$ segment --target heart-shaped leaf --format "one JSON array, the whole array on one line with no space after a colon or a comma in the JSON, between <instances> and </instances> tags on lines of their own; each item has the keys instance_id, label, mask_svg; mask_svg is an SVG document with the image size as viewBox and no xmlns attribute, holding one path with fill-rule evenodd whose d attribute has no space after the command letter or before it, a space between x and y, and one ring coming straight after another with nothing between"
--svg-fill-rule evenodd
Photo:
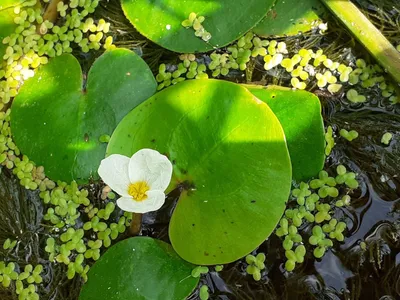
<instances>
[{"instance_id":1,"label":"heart-shaped leaf","mask_svg":"<svg viewBox=\"0 0 400 300\"><path fill-rule=\"evenodd\" d=\"M79 298L79 300L98 300L102 299L113 300L140 300L147 299L178 300L185 299L193 290L197 286L199 279L191 276L191 271L195 266L181 259L169 244L158 240L147 237L135 237L121 241L109 249L91 268L88 274L88 281L82 288Z\"/></svg>"},{"instance_id":2,"label":"heart-shaped leaf","mask_svg":"<svg viewBox=\"0 0 400 300\"><path fill-rule=\"evenodd\" d=\"M262 37L276 36L291 35L295 35L301 32L307 32L321 22L321 17L327 12L320 0L277 0L277 2L273 8L269 11L265 17L253 30L253 32Z\"/></svg>"},{"instance_id":3,"label":"heart-shaped leaf","mask_svg":"<svg viewBox=\"0 0 400 300\"><path fill-rule=\"evenodd\" d=\"M293 178L298 181L305 180L317 175L320 170L322 170L325 158L324 153L325 142L324 137L324 126L321 111L321 107L319 99L313 94L305 91L293 90L276 86L270 86L266 88L258 86L252 87L248 86L249 90L258 98L267 103L272 110L276 115L281 123L285 133L292 164Z\"/></svg>"},{"instance_id":4,"label":"heart-shaped leaf","mask_svg":"<svg viewBox=\"0 0 400 300\"><path fill-rule=\"evenodd\" d=\"M84 183L92 176L97 178L97 169L100 162L104 157L106 145L99 142L99 136L106 134L111 134L121 119L133 108L152 95L156 89L156 82L146 63L137 55L125 48L108 51L95 61L88 75L86 88L82 88L83 77L79 63L76 58L69 54L54 58L50 62L39 69L34 76L25 82L13 103L11 117L11 128L16 143L23 153L38 164L45 167L46 175L55 180L70 181L74 179Z\"/></svg>"},{"instance_id":5,"label":"heart-shaped leaf","mask_svg":"<svg viewBox=\"0 0 400 300\"><path fill-rule=\"evenodd\" d=\"M124 118L114 132L107 150L108 154L116 153L130 156L141 148L152 148L168 156L174 166L172 182L169 189L179 186L183 189L171 220L169 231L171 243L180 256L190 262L203 265L227 263L237 260L252 251L264 241L274 229L283 213L290 189L291 179L291 165L282 127L274 114L266 104L256 98L246 89L236 84L219 80L192 80L177 84L158 93L137 107Z\"/></svg>"},{"instance_id":6,"label":"heart-shaped leaf","mask_svg":"<svg viewBox=\"0 0 400 300\"><path fill-rule=\"evenodd\" d=\"M156 0L152 1L144 0L122 0L122 7L126 16L139 32L149 39L163 47L173 51L185 53L204 52L211 50L215 47L219 48L228 44L234 41L249 30L263 18L267 12L274 4L275 0L234 0L190 1L162 0ZM193 12L205 18L203 25L205 30L211 33L212 37L207 44L200 38L195 36L195 31L191 28L184 28L181 23Z\"/></svg>"}]
</instances>

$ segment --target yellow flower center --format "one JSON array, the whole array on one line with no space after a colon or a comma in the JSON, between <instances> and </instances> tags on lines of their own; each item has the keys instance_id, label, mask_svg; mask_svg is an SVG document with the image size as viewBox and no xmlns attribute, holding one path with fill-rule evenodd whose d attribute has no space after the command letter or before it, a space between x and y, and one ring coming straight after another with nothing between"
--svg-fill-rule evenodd
<instances>
[{"instance_id":1,"label":"yellow flower center","mask_svg":"<svg viewBox=\"0 0 400 300\"><path fill-rule=\"evenodd\" d=\"M150 190L150 188L146 182L142 181L138 182L129 184L128 190L128 194L133 197L134 200L137 201L143 201L147 199L147 197L146 192Z\"/></svg>"}]
</instances>

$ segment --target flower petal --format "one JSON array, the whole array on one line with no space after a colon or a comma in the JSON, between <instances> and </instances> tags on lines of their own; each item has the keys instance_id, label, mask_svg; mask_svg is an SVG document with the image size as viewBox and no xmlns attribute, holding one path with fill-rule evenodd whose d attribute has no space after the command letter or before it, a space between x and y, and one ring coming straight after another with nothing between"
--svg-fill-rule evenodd
<instances>
[{"instance_id":1,"label":"flower petal","mask_svg":"<svg viewBox=\"0 0 400 300\"><path fill-rule=\"evenodd\" d=\"M148 184L151 190L160 190L165 191L169 184L171 180L172 172L172 165L168 158L155 150L149 149L141 149L132 156L129 163L129 177L131 182L134 183L140 181L146 181Z\"/></svg>"},{"instance_id":2,"label":"flower petal","mask_svg":"<svg viewBox=\"0 0 400 300\"><path fill-rule=\"evenodd\" d=\"M147 191L148 198L143 201L136 201L131 197L122 197L117 200L117 204L122 210L130 212L141 213L145 213L157 210L162 207L165 201L165 194L161 191Z\"/></svg>"},{"instance_id":3,"label":"flower petal","mask_svg":"<svg viewBox=\"0 0 400 300\"><path fill-rule=\"evenodd\" d=\"M148 205L152 207L151 211L153 211L157 210L161 208L165 202L165 195L163 191L159 190L151 190L146 193L148 197L144 202L148 202Z\"/></svg>"},{"instance_id":4,"label":"flower petal","mask_svg":"<svg viewBox=\"0 0 400 300\"><path fill-rule=\"evenodd\" d=\"M122 197L116 200L117 204L122 210L129 212L137 212L137 210L135 204L140 202L136 202L132 197Z\"/></svg>"},{"instance_id":5,"label":"flower petal","mask_svg":"<svg viewBox=\"0 0 400 300\"><path fill-rule=\"evenodd\" d=\"M105 183L110 186L110 188L122 196L129 196L128 191L128 187L130 183L128 167L129 167L129 157L117 154L113 154L102 160L98 169L98 173L104 182Z\"/></svg>"}]
</instances>

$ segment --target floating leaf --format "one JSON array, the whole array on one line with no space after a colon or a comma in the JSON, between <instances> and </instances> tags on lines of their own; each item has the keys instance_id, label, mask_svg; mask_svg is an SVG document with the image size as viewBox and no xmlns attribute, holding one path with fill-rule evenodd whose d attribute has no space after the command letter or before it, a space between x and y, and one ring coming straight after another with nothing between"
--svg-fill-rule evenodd
<instances>
[{"instance_id":1,"label":"floating leaf","mask_svg":"<svg viewBox=\"0 0 400 300\"><path fill-rule=\"evenodd\" d=\"M255 86L248 89L261 100L267 103L278 118L281 123L285 133L292 164L293 178L299 181L308 179L317 175L322 168L325 160L324 151L325 144L324 139L324 126L321 111L321 107L319 99L313 94L305 91L293 90L275 86L271 86L265 89L260 87Z\"/></svg>"},{"instance_id":2,"label":"floating leaf","mask_svg":"<svg viewBox=\"0 0 400 300\"><path fill-rule=\"evenodd\" d=\"M106 145L99 141L99 137L105 134L111 135L119 121L133 108L153 94L156 89L156 82L149 68L141 58L129 50L117 49L108 51L95 61L88 75L86 88L82 88L83 76L79 63L76 58L69 54L54 58L48 64L43 66L36 72L35 76L26 81L12 105L11 122L12 133L17 144L21 151L38 164L45 167L46 175L55 180L70 181L74 179L83 182L87 181L90 176L97 177L97 168L105 153Z\"/></svg>"},{"instance_id":3,"label":"floating leaf","mask_svg":"<svg viewBox=\"0 0 400 300\"><path fill-rule=\"evenodd\" d=\"M198 284L199 278L195 278L190 275L192 270L195 266L183 260L178 256L170 245L162 241L146 237L135 237L121 241L109 249L91 268L88 274L88 281L82 288L79 298L79 300L97 300L101 299L114 300L134 300L151 299L174 300L186 299L186 298Z\"/></svg>"},{"instance_id":4,"label":"floating leaf","mask_svg":"<svg viewBox=\"0 0 400 300\"><path fill-rule=\"evenodd\" d=\"M124 118L113 133L107 150L108 154L117 153L130 156L141 148L152 148L168 156L174 166L173 177L169 190L178 186L184 188L172 217L169 230L171 242L174 248L181 257L190 262L201 265L220 264L232 262L246 255L262 243L275 228L284 210L289 193L291 181L291 164L282 128L277 118L266 104L256 98L244 88L236 84L219 80L199 80L183 82L161 91L137 107Z\"/></svg>"},{"instance_id":5,"label":"floating leaf","mask_svg":"<svg viewBox=\"0 0 400 300\"><path fill-rule=\"evenodd\" d=\"M268 12L266 16L253 30L253 32L260 36L265 37L273 36L294 35L298 34L300 32L307 32L321 22L321 17L326 11L320 0L278 0L275 6L270 10Z\"/></svg>"},{"instance_id":6,"label":"floating leaf","mask_svg":"<svg viewBox=\"0 0 400 300\"><path fill-rule=\"evenodd\" d=\"M1 0L0 7L0 58L2 58L3 57L5 53L6 45L2 43L3 39L8 36L14 32L18 25L17 26L14 22L14 17L15 19L16 15L14 12L14 7L24 1L21 0Z\"/></svg>"},{"instance_id":7,"label":"floating leaf","mask_svg":"<svg viewBox=\"0 0 400 300\"><path fill-rule=\"evenodd\" d=\"M222 47L234 41L249 30L262 19L275 2L275 0L236 0L233 2L229 0L195 1L157 0L152 1L144 0L122 0L122 7L126 16L139 32L149 39L163 47L173 51L185 53L204 52L211 50L215 47ZM208 43L204 42L201 38L195 36L195 31L191 28L184 28L181 23L193 12L205 18L203 25L205 30L211 33L212 37Z\"/></svg>"}]
</instances>

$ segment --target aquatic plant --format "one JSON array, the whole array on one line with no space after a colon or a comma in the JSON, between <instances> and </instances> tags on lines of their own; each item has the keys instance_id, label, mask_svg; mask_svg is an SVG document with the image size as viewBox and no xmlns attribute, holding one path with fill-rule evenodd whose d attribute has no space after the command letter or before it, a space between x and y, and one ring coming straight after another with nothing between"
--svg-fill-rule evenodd
<instances>
[{"instance_id":1,"label":"aquatic plant","mask_svg":"<svg viewBox=\"0 0 400 300\"><path fill-rule=\"evenodd\" d=\"M53 59L46 65L38 69L34 76L25 82L11 105L11 128L13 135L13 140L18 144L21 151L37 163L44 166L48 176L54 180L70 181L75 180L80 183L87 183L90 178L98 178L97 171L100 161L104 157L106 145L99 141L100 137L106 134L110 135L124 115L137 105L152 95L156 89L156 82L148 66L138 55L126 49L115 49L106 51L92 65L83 88L83 77L81 68L77 59L69 53ZM65 71L58 77L54 77L54 72L60 69ZM70 124L77 124L79 130L71 130ZM135 89L135 99L131 98L133 86ZM55 128L63 134L57 136L54 132ZM59 137L51 140L47 139L48 135ZM64 118L64 122L59 124L60 117ZM32 103L31 98L35 97L36 101Z\"/></svg>"},{"instance_id":2,"label":"aquatic plant","mask_svg":"<svg viewBox=\"0 0 400 300\"><path fill-rule=\"evenodd\" d=\"M189 295L199 282L199 278L196 278L190 275L194 266L180 258L169 244L149 237L135 237L121 241L107 251L98 262L91 268L89 281L84 285L80 294L79 299L95 299L104 298L108 299L117 295L122 298L136 298L145 296L150 299L159 297L160 295L164 299L183 299ZM123 283L125 288L120 290L119 286ZM163 278L163 280L155 280L155 278Z\"/></svg>"},{"instance_id":3,"label":"aquatic plant","mask_svg":"<svg viewBox=\"0 0 400 300\"><path fill-rule=\"evenodd\" d=\"M205 266L199 266L195 267L192 271L191 274L192 277L197 278L201 276L203 274L207 274L209 272L209 268Z\"/></svg>"},{"instance_id":4,"label":"aquatic plant","mask_svg":"<svg viewBox=\"0 0 400 300\"><path fill-rule=\"evenodd\" d=\"M400 53L395 48L384 36L365 16L350 0L322 0L327 7L335 14L352 33L365 47L393 78L398 83L400 83Z\"/></svg>"},{"instance_id":5,"label":"aquatic plant","mask_svg":"<svg viewBox=\"0 0 400 300\"><path fill-rule=\"evenodd\" d=\"M0 261L0 282L4 288L8 288L12 283L15 284L15 290L17 295L19 295L18 299L37 300L39 299L39 295L37 292L37 288L35 284L40 284L43 280L41 274L43 270L43 266L40 264L36 265L35 268L30 264L25 265L23 272L19 271L19 266L13 262L9 262L7 265L4 261Z\"/></svg>"},{"instance_id":6,"label":"aquatic plant","mask_svg":"<svg viewBox=\"0 0 400 300\"><path fill-rule=\"evenodd\" d=\"M352 103L363 103L368 101L367 97L359 93L354 87L368 89L377 86L381 91L382 96L389 99L390 103L395 104L399 101L393 85L385 75L384 70L378 65L369 65L362 59L357 59L355 68L333 61L324 54L322 49L314 50L304 48L300 49L290 57L285 43L274 40L263 39L249 32L232 45L226 48L222 54L215 51L209 55L211 61L205 65L193 56L191 62L186 65L182 64L168 66L171 76L164 72L168 69L165 64L160 65L158 77L160 82L158 90L187 79L200 78L228 76L231 71L238 70L245 71L251 60L261 57L266 71L281 67L291 76L290 84L293 88L302 90L314 82L321 89L326 89L329 93L334 94L346 89L346 97ZM197 67L202 76L196 76Z\"/></svg>"},{"instance_id":7,"label":"aquatic plant","mask_svg":"<svg viewBox=\"0 0 400 300\"><path fill-rule=\"evenodd\" d=\"M209 293L208 291L209 289L207 285L202 285L200 288L200 292L199 296L201 300L205 300L209 299Z\"/></svg>"},{"instance_id":8,"label":"aquatic plant","mask_svg":"<svg viewBox=\"0 0 400 300\"><path fill-rule=\"evenodd\" d=\"M325 149L325 155L328 156L331 152L335 144L334 138L333 135L333 130L331 126L328 126L325 135L326 146Z\"/></svg>"},{"instance_id":9,"label":"aquatic plant","mask_svg":"<svg viewBox=\"0 0 400 300\"><path fill-rule=\"evenodd\" d=\"M121 196L117 201L117 205L122 209L129 212L140 213L145 213L151 211L158 210L165 202L165 192L170 182L172 174L172 165L167 157L152 149L141 149L130 157L116 154L111 155L101 161L98 172L103 181Z\"/></svg>"},{"instance_id":10,"label":"aquatic plant","mask_svg":"<svg viewBox=\"0 0 400 300\"><path fill-rule=\"evenodd\" d=\"M107 155L118 154L129 156L142 148L152 148L168 156L174 167L169 190L176 189L183 189L170 222L169 237L176 252L183 258L195 264L204 265L228 263L246 255L256 247L271 233L283 211L290 188L291 172L291 165L283 131L279 121L269 107L260 100L254 101L254 96L247 89L236 84L218 80L198 79L179 83L154 95L130 112L117 127L112 136L107 149ZM227 104L231 107L222 120L219 113ZM260 222L264 224L262 230L252 230ZM161 120L163 125L155 127L151 125ZM233 171L245 168L247 173ZM264 172L261 165L269 169L268 173ZM254 214L254 209L265 212ZM247 119L246 114L253 115L252 119ZM239 237L244 243L235 243ZM267 194L270 201L263 201ZM253 182L264 182L254 186ZM140 121L140 128L134 125ZM244 222L243 215L249 216ZM191 101L186 101L189 94ZM277 184L280 188L274 189Z\"/></svg>"},{"instance_id":11,"label":"aquatic plant","mask_svg":"<svg viewBox=\"0 0 400 300\"><path fill-rule=\"evenodd\" d=\"M215 47L220 48L233 42L239 38L257 24L274 4L275 0L238 0L233 7L230 0L222 0L217 3L211 3L181 2L174 2L168 3L168 9L163 9L166 4L163 0L158 0L150 5L142 0L123 0L121 3L123 11L128 20L133 24L137 31L150 40L165 48L176 52L183 53L205 52L211 50ZM192 21L198 31L198 35L204 36L207 42L193 34L193 30L189 30L182 25L183 20L185 25L190 25ZM206 32L201 30L202 26L212 35L212 39ZM184 20L189 14L192 14L190 19ZM204 22L197 21L195 25L196 17ZM229 10L229 14L225 13Z\"/></svg>"},{"instance_id":12,"label":"aquatic plant","mask_svg":"<svg viewBox=\"0 0 400 300\"><path fill-rule=\"evenodd\" d=\"M381 142L384 144L389 145L390 142L393 136L392 133L388 132L386 132L382 137Z\"/></svg>"},{"instance_id":13,"label":"aquatic plant","mask_svg":"<svg viewBox=\"0 0 400 300\"><path fill-rule=\"evenodd\" d=\"M325 160L324 151L325 142L324 139L324 127L321 112L321 107L319 99L314 95L305 91L296 91L281 87L271 86L265 88L255 85L245 85L251 93L270 107L279 120L283 128L291 160L292 168L292 178L297 181L305 180L315 176L322 169ZM289 107L296 111L296 115L284 108Z\"/></svg>"},{"instance_id":14,"label":"aquatic plant","mask_svg":"<svg viewBox=\"0 0 400 300\"><path fill-rule=\"evenodd\" d=\"M204 22L205 18L204 16L197 16L196 13L192 12L191 14L190 12L188 19L184 20L181 24L185 27L187 28L192 27L195 31L195 36L200 37L203 41L207 42L212 38L211 33L205 30L202 24Z\"/></svg>"},{"instance_id":15,"label":"aquatic plant","mask_svg":"<svg viewBox=\"0 0 400 300\"><path fill-rule=\"evenodd\" d=\"M285 267L286 271L293 271L296 265L303 262L308 248L313 249L313 254L316 258L320 258L324 255L328 248L332 247L335 239L341 243L344 239L344 232L347 226L345 222L332 218L335 207L341 207L350 205L350 196L346 193L351 193L351 190L358 188L358 183L356 179L356 174L352 172L347 172L346 167L342 165L338 165L336 169L337 177L332 177L325 171L321 171L317 179L313 179L309 183L301 182L298 188L292 189L292 196L296 200L295 204L286 210L284 216L280 221L279 226L276 230L276 235L284 239L282 244L285 251L286 258ZM339 197L339 188L342 190L338 185L342 185L348 188L345 195ZM302 234L306 237L309 236L307 249ZM306 229L310 227L312 224L312 231L310 236ZM301 228L305 231L300 232ZM294 246L296 250L292 250Z\"/></svg>"},{"instance_id":16,"label":"aquatic plant","mask_svg":"<svg viewBox=\"0 0 400 300\"><path fill-rule=\"evenodd\" d=\"M33 76L33 70L40 66L48 62L48 57L52 57L59 56L64 53L71 53L73 44L77 45L83 52L87 52L92 49L98 50L102 46L101 42L106 39L104 36L109 30L110 23L100 20L96 26L92 18L87 18L88 14L93 12L98 4L98 0L80 1L76 7L74 1L68 5L64 5L62 1L58 3L57 9L65 13L62 20L62 24L58 23L57 25L46 19L46 13L43 14L43 9L38 0L26 1L19 6L19 1L14 0L14 5L10 5L10 9L15 17L9 21L11 28L15 27L15 31L3 39L2 42L5 46L4 62L0 74L0 93L2 100L1 107L10 102L10 98L17 96L17 91L23 81ZM109 37L105 46L108 48L112 47Z\"/></svg>"},{"instance_id":17,"label":"aquatic plant","mask_svg":"<svg viewBox=\"0 0 400 300\"><path fill-rule=\"evenodd\" d=\"M358 137L358 132L354 130L347 131L346 129L340 129L339 133L342 137L351 142L352 141Z\"/></svg>"},{"instance_id":18,"label":"aquatic plant","mask_svg":"<svg viewBox=\"0 0 400 300\"><path fill-rule=\"evenodd\" d=\"M245 260L248 265L246 269L247 273L253 276L254 281L259 281L261 278L261 271L266 268L265 267L264 263L265 259L266 258L264 253L258 253L257 256L251 255L251 254L246 256Z\"/></svg>"},{"instance_id":19,"label":"aquatic plant","mask_svg":"<svg viewBox=\"0 0 400 300\"><path fill-rule=\"evenodd\" d=\"M332 218L333 210L350 205L350 193L359 186L355 174L339 164L335 178L322 170L316 179L310 181L323 167L324 155L329 155L335 144L333 128L329 126L324 140L323 126L318 99L305 92L297 91L314 85L333 94L347 89L349 103L363 103L369 100L360 90L379 86L383 96L396 103L394 88L385 77L381 67L357 60L354 68L329 58L322 50L302 48L290 52L285 42L273 39L263 39L251 32L231 30L220 37L214 23L224 20L215 19L210 11L220 14L219 7L190 18L183 24L196 30L202 41L191 36L187 52L219 42L226 45L233 41L231 32L241 38L224 49L219 49L202 57L183 53L178 64L161 64L156 78L159 90L170 87L154 95L156 83L147 66L138 56L126 50L112 50L112 36L106 37L110 24L87 17L99 3L95 0L53 1L61 18L57 23L45 17L36 0L24 2L27 10L14 7L16 32L5 39L4 70L0 71L3 105L13 100L12 108L2 112L1 163L18 177L22 186L32 190L39 189L45 207L44 224L48 236L45 249L50 261L65 266L68 280L80 275L87 283L82 290L81 299L95 299L116 293L115 289L105 290L110 275L115 282L135 282L121 297L125 298L148 293L149 297L186 297L199 282L198 278L209 271L208 267L191 265L180 257L200 265L232 262L253 251L271 234L279 221L276 234L282 237L286 257L285 268L290 272L312 252L316 258L321 258L335 242L343 242L346 231L346 222ZM168 156L173 166L171 185L164 183L158 208L163 204L167 193L174 189L180 192L180 199L173 213L170 226L171 246L150 238L134 238L118 243L102 256L104 249L110 247L131 223L131 213L122 214L115 204L112 189L123 196L113 182L105 179L106 186L101 186L100 202L89 200L89 188L77 185L90 179L104 155L107 146L110 160L117 152L129 156L144 148L155 149ZM205 79L209 76L223 78L244 70L247 76L257 63L266 73L280 69L289 74L292 91L276 87L264 89ZM84 95L78 100L95 101L104 93L106 98L96 103L96 112L84 120L87 124L72 134L65 145L62 140L72 130L58 125L59 113L67 111L69 124L79 123L82 110L76 115L72 105L65 106L73 98L57 95L56 90L69 91L70 78L76 78L74 88ZM16 291L20 298L37 299L42 270L38 267L21 273L29 285L25 289L22 280L15 279ZM70 54L76 46L84 53L102 48L109 50L97 60L89 74L88 85L82 79L78 61ZM257 281L261 280L261 272L264 268L265 254L246 256L247 271ZM254 18L236 26L253 26L261 10L259 0L236 6L231 17L240 12L240 6L247 5L252 9ZM130 102L116 114L107 104L121 104L121 95L130 98L131 85L135 86L135 102ZM100 81L104 74L92 70L103 59L103 66L119 63L110 78ZM292 169L294 179L308 181L295 186L285 217L281 218L289 192ZM9 286L19 268L9 263L5 269L2 283ZM146 196L148 185L133 185L130 195L138 199ZM180 47L179 40L161 40L153 35L152 39L168 48ZM129 19L133 7L142 1L127 0L122 4ZM55 128L64 134L57 142L45 143ZM356 132L342 129L338 133L347 140L355 139ZM154 279L158 277L171 279L169 285L160 284L155 290ZM199 290L201 299L208 299L210 291L204 283ZM175 30L175 25L166 24L165 28L155 28L157 34ZM6 250L12 249L18 241L8 238L2 247ZM299 117L294 121L284 107L296 108ZM40 113L56 102L58 108L47 115ZM30 106L32 96L38 96L39 109ZM146 84L149 89L138 98L138 88ZM116 82L127 84L120 95ZM56 86L55 76L61 76L65 82ZM265 228L258 233L253 230L261 222ZM146 80L132 78L137 74L149 76ZM107 253L124 258L117 263ZM125 71L128 62L134 62L136 67ZM91 85L107 87L92 92ZM381 143L390 144L390 138L387 134ZM37 139L38 131L46 133L46 137ZM213 34L213 39L204 29L202 22ZM125 193L132 180L125 182ZM275 200L264 204L265 197ZM98 108L105 106L103 113L98 113ZM184 79L201 79L183 83ZM110 177L104 170L102 179ZM43 158L49 153L56 158ZM37 166L29 158L46 167ZM112 268L115 272L104 277ZM264 0L263 7L271 4ZM93 261L98 261L90 271ZM111 127L100 127L104 123Z\"/></svg>"}]
</instances>

